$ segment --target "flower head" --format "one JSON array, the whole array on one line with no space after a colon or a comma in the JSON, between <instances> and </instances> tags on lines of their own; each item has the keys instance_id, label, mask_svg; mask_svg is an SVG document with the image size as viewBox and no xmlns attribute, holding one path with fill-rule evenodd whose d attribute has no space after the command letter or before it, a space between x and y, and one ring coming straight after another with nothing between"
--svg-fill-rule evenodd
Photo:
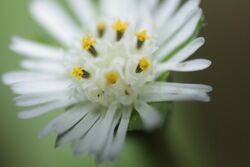
<instances>
[{"instance_id":1,"label":"flower head","mask_svg":"<svg viewBox=\"0 0 250 167\"><path fill-rule=\"evenodd\" d=\"M173 71L186 72L203 70L210 66L211 62L204 59L186 60L204 44L204 38L196 37L202 15L198 0L188 0L180 7L180 0L169 0L159 5L157 0L134 1L112 0L100 0L97 13L90 0L67 0L80 21L85 30L80 29L69 17L55 0L34 0L31 5L32 16L63 46L59 48L20 38L15 36L11 45L12 50L23 55L28 56L28 60L23 60L22 65L25 71L7 73L3 78L6 84L10 85L13 91L20 96L15 99L18 106L35 107L19 114L20 118L26 119L35 117L59 109L66 110L61 115L50 122L42 131L40 135L45 136L53 132L57 134L56 146L73 144L75 154L93 153L99 162L113 160L122 149L132 112L139 115L142 121L144 130L152 130L162 124L164 115L150 104L155 102L178 101L188 100L209 101L208 93L213 89L209 86L197 84L184 84L168 82L165 74ZM79 39L85 32L92 32L93 37L89 34ZM115 21L111 18L120 18Z\"/></svg>"}]
</instances>

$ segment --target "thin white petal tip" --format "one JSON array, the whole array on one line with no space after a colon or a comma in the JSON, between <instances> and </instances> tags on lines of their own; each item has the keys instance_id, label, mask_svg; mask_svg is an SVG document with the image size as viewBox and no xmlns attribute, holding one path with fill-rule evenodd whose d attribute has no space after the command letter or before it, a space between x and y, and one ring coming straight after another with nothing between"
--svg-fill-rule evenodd
<instances>
[{"instance_id":1,"label":"thin white petal tip","mask_svg":"<svg viewBox=\"0 0 250 167\"><path fill-rule=\"evenodd\" d=\"M17 114L17 117L20 119L29 119L33 117L25 112L21 112Z\"/></svg>"}]
</instances>

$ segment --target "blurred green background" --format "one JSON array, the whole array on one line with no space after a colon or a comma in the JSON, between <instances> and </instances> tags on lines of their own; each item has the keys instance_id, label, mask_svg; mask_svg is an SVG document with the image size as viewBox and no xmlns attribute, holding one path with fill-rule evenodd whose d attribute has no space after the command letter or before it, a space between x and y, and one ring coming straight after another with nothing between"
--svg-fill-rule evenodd
<instances>
[{"instance_id":1,"label":"blurred green background","mask_svg":"<svg viewBox=\"0 0 250 167\"><path fill-rule=\"evenodd\" d=\"M250 67L249 42L250 34L250 24L249 20L250 12L250 1L242 0L222 0L218 1L206 0L202 0L202 6L208 22L201 35L206 37L208 43L193 57L202 57L211 59L213 63L212 67L208 70L196 73L189 73L185 74L175 73L173 80L183 82L204 83L213 85L215 89L211 95L213 99L211 103L177 103L175 110L168 119L168 124L165 132L167 151L162 152L161 145L165 146L160 139L149 141L149 139L132 135L127 138L125 146L119 159L115 162L101 165L103 167L155 167L159 166L174 167L221 167L250 166L249 158L250 142L250 115L249 110L250 90L249 77ZM31 120L21 120L17 119L16 114L22 109L15 106L12 100L13 95L7 87L0 83L0 109L1 113L0 120L0 129L1 133L0 142L0 166L3 167L70 167L78 167L82 166L91 167L97 166L94 162L93 157L87 157L75 158L72 153L69 147L54 149L54 144L55 136L51 136L40 140L37 134L46 122L58 114L50 114ZM19 35L25 37L31 37L38 34L47 38L48 36L45 31L38 26L31 18L28 11L28 6L29 0L0 0L0 74L19 68L18 62L23 58L11 52L7 49L12 35Z\"/></svg>"}]
</instances>

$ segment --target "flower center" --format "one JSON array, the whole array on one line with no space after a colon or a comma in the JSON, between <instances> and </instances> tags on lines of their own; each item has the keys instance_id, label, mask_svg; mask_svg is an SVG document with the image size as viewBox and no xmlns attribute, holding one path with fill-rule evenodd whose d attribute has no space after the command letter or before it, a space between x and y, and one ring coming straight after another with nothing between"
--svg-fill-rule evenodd
<instances>
[{"instance_id":1,"label":"flower center","mask_svg":"<svg viewBox=\"0 0 250 167\"><path fill-rule=\"evenodd\" d=\"M146 29L135 33L128 31L128 22L123 22L119 20L112 25L112 27L116 36L116 40L113 39L114 34L110 33L109 28L104 22L97 24L97 34L92 37L92 35L88 34L82 39L81 46L77 52L75 51L71 53L80 53L72 55L69 59L72 60L72 63L68 62L71 68L71 72L72 79L77 80L71 84L75 84L72 88L78 91L72 91L73 93L77 92L77 97L83 96L88 98L90 101L101 104L106 106L115 101L124 105L129 105L134 102L137 98L138 93L143 85L153 79L152 63L150 57L155 50L155 44L150 41L150 44L146 43L150 38ZM136 36L137 44L132 41Z\"/></svg>"}]
</instances>

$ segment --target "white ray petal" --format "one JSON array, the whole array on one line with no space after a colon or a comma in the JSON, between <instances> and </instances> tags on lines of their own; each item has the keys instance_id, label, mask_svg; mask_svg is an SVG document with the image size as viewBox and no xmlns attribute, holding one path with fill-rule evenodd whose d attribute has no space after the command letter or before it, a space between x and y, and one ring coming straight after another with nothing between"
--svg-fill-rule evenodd
<instances>
[{"instance_id":1,"label":"white ray petal","mask_svg":"<svg viewBox=\"0 0 250 167\"><path fill-rule=\"evenodd\" d=\"M203 45L204 45L205 41L205 39L201 37L195 39L191 42L184 48L180 51L174 56L169 60L167 61L173 63L178 63L183 61L187 59L193 54Z\"/></svg>"},{"instance_id":2,"label":"white ray petal","mask_svg":"<svg viewBox=\"0 0 250 167\"><path fill-rule=\"evenodd\" d=\"M208 95L207 96L207 92L209 92L213 89L211 87L203 85L183 84L178 84L160 83L156 83L154 84L150 84L145 86L142 91L140 95L140 97L144 100L148 102L154 102L173 101L189 101L193 100L200 101L208 102L210 99Z\"/></svg>"},{"instance_id":3,"label":"white ray petal","mask_svg":"<svg viewBox=\"0 0 250 167\"><path fill-rule=\"evenodd\" d=\"M158 0L144 0L144 2L142 3L146 4L146 9L150 11L151 13L152 11L156 6L158 4Z\"/></svg>"},{"instance_id":4,"label":"white ray petal","mask_svg":"<svg viewBox=\"0 0 250 167\"><path fill-rule=\"evenodd\" d=\"M159 72L166 71L170 71L187 72L191 72L203 70L207 68L211 65L211 61L210 60L202 59L195 59L193 60L188 61L181 63L167 63L159 66L158 69Z\"/></svg>"},{"instance_id":5,"label":"white ray petal","mask_svg":"<svg viewBox=\"0 0 250 167\"><path fill-rule=\"evenodd\" d=\"M42 93L40 94L55 92L61 92L67 90L68 90L69 84L67 81L60 80L58 80L53 81L32 81L25 83L19 83L12 86L13 93L14 92L18 94L35 94Z\"/></svg>"},{"instance_id":6,"label":"white ray petal","mask_svg":"<svg viewBox=\"0 0 250 167\"><path fill-rule=\"evenodd\" d=\"M194 13L198 10L199 10L199 6L200 0L187 0L185 4L181 6L181 7L176 13L174 16L172 16L170 20L166 22L162 22L165 24L162 24L161 29L162 27L162 32L160 40L160 43L167 40L174 34L179 31L179 29L183 28L187 22L191 19ZM167 28L167 32L166 30Z\"/></svg>"},{"instance_id":7,"label":"white ray petal","mask_svg":"<svg viewBox=\"0 0 250 167\"><path fill-rule=\"evenodd\" d=\"M156 21L158 26L160 27L166 22L167 22L170 17L175 11L179 5L180 4L180 0L166 0L159 8L157 11L156 16L157 20Z\"/></svg>"},{"instance_id":8,"label":"white ray petal","mask_svg":"<svg viewBox=\"0 0 250 167\"><path fill-rule=\"evenodd\" d=\"M34 0L31 4L30 9L31 13L35 20L39 23L56 39L63 44L67 46L71 46L72 40L80 35L81 35L80 31L72 20L56 2L55 0Z\"/></svg>"},{"instance_id":9,"label":"white ray petal","mask_svg":"<svg viewBox=\"0 0 250 167\"><path fill-rule=\"evenodd\" d=\"M84 135L81 139L79 139L80 141L75 144L74 152L76 155L80 155L86 153L93 153L91 152L90 152L90 148L91 148L94 143L95 145L94 141L96 140L96 136L98 133L99 129L101 125L105 115L104 112L107 112L102 110L100 113L100 116L99 120L97 120L95 124L89 129L88 133Z\"/></svg>"},{"instance_id":10,"label":"white ray petal","mask_svg":"<svg viewBox=\"0 0 250 167\"><path fill-rule=\"evenodd\" d=\"M171 90L181 89L188 90L198 91L207 92L205 93L210 92L212 91L212 87L207 85L199 84L191 84L177 83L157 82L153 82L155 83L146 84L143 88L142 92L148 92L146 91L152 92L156 91L156 92L160 90L166 91Z\"/></svg>"},{"instance_id":11,"label":"white ray petal","mask_svg":"<svg viewBox=\"0 0 250 167\"><path fill-rule=\"evenodd\" d=\"M65 132L76 125L80 121L81 121L86 114L93 110L93 105L91 104L85 105L77 105L73 107L66 111L58 117L48 123L41 132L39 136L44 137L53 132L57 133L58 135L63 133Z\"/></svg>"},{"instance_id":12,"label":"white ray petal","mask_svg":"<svg viewBox=\"0 0 250 167\"><path fill-rule=\"evenodd\" d=\"M112 18L115 16L116 16L117 13L116 4L115 5L116 1L114 0L100 0L100 4L101 10L103 13L103 14Z\"/></svg>"},{"instance_id":13,"label":"white ray petal","mask_svg":"<svg viewBox=\"0 0 250 167\"><path fill-rule=\"evenodd\" d=\"M96 156L97 162L100 163L110 160L112 160L113 159L111 153L111 152L114 148L114 141L115 129L121 117L121 112L117 112L116 116L115 116L110 129L108 133L108 137L106 143L102 152L101 152L97 155Z\"/></svg>"},{"instance_id":14,"label":"white ray petal","mask_svg":"<svg viewBox=\"0 0 250 167\"><path fill-rule=\"evenodd\" d=\"M128 127L132 111L132 110L131 106L130 108L125 107L127 108L123 108L122 113L121 121L120 122L117 130L116 135L113 142L113 145L111 146L109 156L108 154L107 159L113 160L114 159L115 159L121 150L124 143Z\"/></svg>"},{"instance_id":15,"label":"white ray petal","mask_svg":"<svg viewBox=\"0 0 250 167\"><path fill-rule=\"evenodd\" d=\"M167 56L175 49L177 48L187 40L194 33L202 14L202 11L199 9L192 18L171 40L166 47L165 47L158 52L157 53L157 58L158 60L162 60Z\"/></svg>"},{"instance_id":16,"label":"white ray petal","mask_svg":"<svg viewBox=\"0 0 250 167\"><path fill-rule=\"evenodd\" d=\"M63 99L68 96L68 92L61 92L63 93L58 93L49 95L49 94L37 96L33 95L27 95L19 96L15 98L16 104L18 106L22 106L24 107L38 105L51 102L56 101Z\"/></svg>"},{"instance_id":17,"label":"white ray petal","mask_svg":"<svg viewBox=\"0 0 250 167\"><path fill-rule=\"evenodd\" d=\"M20 112L18 115L19 118L22 119L28 119L36 117L49 112L53 110L55 110L63 108L68 106L72 104L74 102L71 99L67 98L66 99L50 103L45 104L33 109Z\"/></svg>"},{"instance_id":18,"label":"white ray petal","mask_svg":"<svg viewBox=\"0 0 250 167\"><path fill-rule=\"evenodd\" d=\"M93 154L97 155L101 152L104 147L108 137L108 131L109 133L113 120L114 122L114 117L117 109L117 105L118 104L114 103L110 105L101 124L97 134L96 139L94 143L94 145L92 145L91 152L91 153L95 153Z\"/></svg>"},{"instance_id":19,"label":"white ray petal","mask_svg":"<svg viewBox=\"0 0 250 167\"><path fill-rule=\"evenodd\" d=\"M60 76L64 74L65 70L65 67L63 65L56 62L46 61L39 61L29 60L25 60L21 62L21 66L25 69L35 71L46 73L52 74L56 74Z\"/></svg>"},{"instance_id":20,"label":"white ray petal","mask_svg":"<svg viewBox=\"0 0 250 167\"><path fill-rule=\"evenodd\" d=\"M94 111L94 107L92 105L91 108L87 109L89 110L87 115L74 127L70 130L64 134L61 134L58 139L57 142L57 146L66 145L64 144L72 143L77 141L87 133L100 117L101 115L100 111Z\"/></svg>"},{"instance_id":21,"label":"white ray petal","mask_svg":"<svg viewBox=\"0 0 250 167\"><path fill-rule=\"evenodd\" d=\"M13 37L12 42L10 46L10 49L19 54L21 54L25 56L32 57L32 58L47 59L52 60L59 61L63 59L63 50L59 48L56 48L52 47L42 44L25 39L18 37Z\"/></svg>"},{"instance_id":22,"label":"white ray petal","mask_svg":"<svg viewBox=\"0 0 250 167\"><path fill-rule=\"evenodd\" d=\"M164 94L160 92L156 93L156 92L153 94L143 94L143 96L145 97L141 98L147 102L156 102L173 101L199 101L208 102L210 101L210 97L206 94L201 92L200 93L196 92L198 93L182 94L168 94L166 93Z\"/></svg>"},{"instance_id":23,"label":"white ray petal","mask_svg":"<svg viewBox=\"0 0 250 167\"><path fill-rule=\"evenodd\" d=\"M155 109L146 103L142 101L137 101L135 104L135 108L139 114L143 122L145 130L152 130L162 124L163 119L160 113Z\"/></svg>"},{"instance_id":24,"label":"white ray petal","mask_svg":"<svg viewBox=\"0 0 250 167\"><path fill-rule=\"evenodd\" d=\"M2 78L4 83L10 85L22 82L32 81L37 80L51 80L56 79L57 76L49 74L37 73L38 72L24 71L17 71L15 72L11 72L4 74Z\"/></svg>"},{"instance_id":25,"label":"white ray petal","mask_svg":"<svg viewBox=\"0 0 250 167\"><path fill-rule=\"evenodd\" d=\"M75 153L78 155L82 154L83 153L89 153L93 154L97 156L101 156L105 145L108 139L108 133L112 127L111 127L114 120L115 113L117 108L117 104L113 103L114 104L110 105L107 111L103 112L103 115L100 120L98 120L96 124L91 128L87 134L80 142L75 149Z\"/></svg>"},{"instance_id":26,"label":"white ray petal","mask_svg":"<svg viewBox=\"0 0 250 167\"><path fill-rule=\"evenodd\" d=\"M93 5L90 0L67 0L71 7L73 11L79 19L83 27L88 29L89 30L93 30L94 27L96 23L95 22L97 18L96 17L95 9L94 9Z\"/></svg>"}]
</instances>

